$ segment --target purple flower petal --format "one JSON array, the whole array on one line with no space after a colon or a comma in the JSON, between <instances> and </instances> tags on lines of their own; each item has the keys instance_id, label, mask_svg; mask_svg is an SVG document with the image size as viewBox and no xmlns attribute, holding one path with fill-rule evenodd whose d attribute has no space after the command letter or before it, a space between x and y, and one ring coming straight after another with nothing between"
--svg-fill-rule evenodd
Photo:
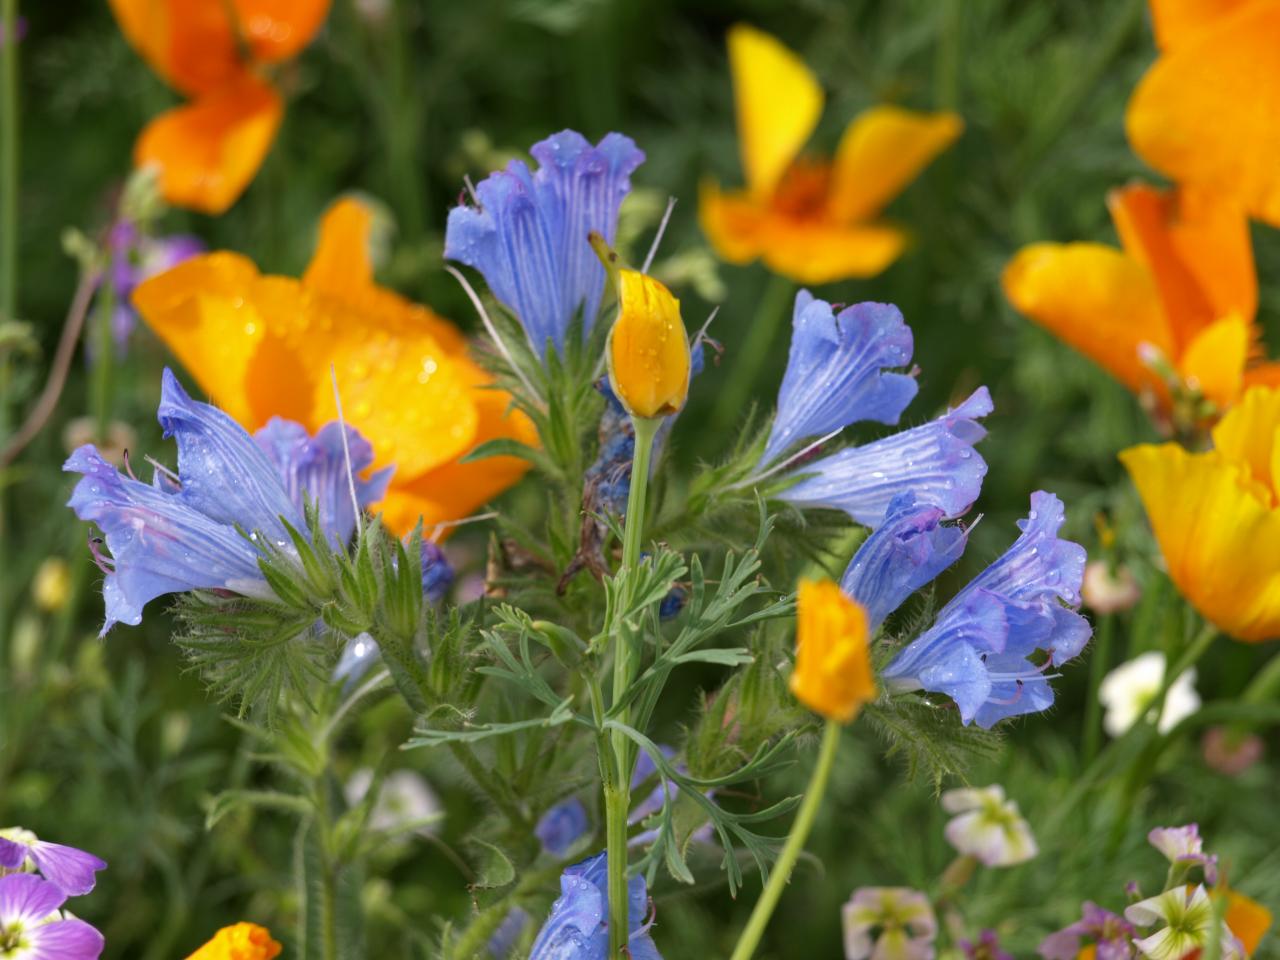
<instances>
[{"instance_id":1,"label":"purple flower petal","mask_svg":"<svg viewBox=\"0 0 1280 960\"><path fill-rule=\"evenodd\" d=\"M108 867L106 862L91 854L69 846L37 840L32 846L31 855L40 873L69 896L80 896L88 893L95 887L95 873Z\"/></svg>"},{"instance_id":2,"label":"purple flower petal","mask_svg":"<svg viewBox=\"0 0 1280 960\"><path fill-rule=\"evenodd\" d=\"M602 853L566 868L561 879L561 895L552 906L550 914L533 945L529 960L605 960L608 950L607 911L607 855ZM628 907L629 945L631 956L637 960L661 960L649 934L645 916L648 898L644 876L636 876L628 879Z\"/></svg>"},{"instance_id":3,"label":"purple flower petal","mask_svg":"<svg viewBox=\"0 0 1280 960\"><path fill-rule=\"evenodd\" d=\"M586 809L581 800L575 796L556 804L541 817L535 826L534 833L541 844L544 851L557 858L563 857L582 836L586 834L589 827L589 821Z\"/></svg>"},{"instance_id":4,"label":"purple flower petal","mask_svg":"<svg viewBox=\"0 0 1280 960\"><path fill-rule=\"evenodd\" d=\"M894 425L919 389L914 377L905 374L885 373L885 369L908 365L914 348L912 334L895 305L868 302L850 306L835 316L831 303L815 299L807 290L800 290L795 301L792 338L788 363L778 398L777 413L761 462L766 464L799 440L824 434L862 420Z\"/></svg>"},{"instance_id":5,"label":"purple flower petal","mask_svg":"<svg viewBox=\"0 0 1280 960\"><path fill-rule=\"evenodd\" d=\"M105 940L99 931L87 923L77 918L67 918L39 926L26 932L31 947L30 960L98 960L105 946Z\"/></svg>"},{"instance_id":6,"label":"purple flower petal","mask_svg":"<svg viewBox=\"0 0 1280 960\"><path fill-rule=\"evenodd\" d=\"M0 868L11 870L16 870L22 867L28 855L28 851L26 846L4 837L0 837Z\"/></svg>"},{"instance_id":7,"label":"purple flower petal","mask_svg":"<svg viewBox=\"0 0 1280 960\"><path fill-rule=\"evenodd\" d=\"M66 899L66 894L57 886L33 874L19 873L0 878L0 927L16 924L27 926L33 925L48 917L62 906Z\"/></svg>"}]
</instances>

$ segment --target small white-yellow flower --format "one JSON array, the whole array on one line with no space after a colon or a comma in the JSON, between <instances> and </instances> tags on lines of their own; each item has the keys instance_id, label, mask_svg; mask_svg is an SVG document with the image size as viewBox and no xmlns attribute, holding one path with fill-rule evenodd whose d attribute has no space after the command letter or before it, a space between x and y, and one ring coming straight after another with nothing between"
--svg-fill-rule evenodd
<instances>
[{"instance_id":1,"label":"small white-yellow flower","mask_svg":"<svg viewBox=\"0 0 1280 960\"><path fill-rule=\"evenodd\" d=\"M1214 917L1214 910L1203 885L1190 889L1180 884L1156 896L1131 905L1125 911L1125 918L1135 926L1146 927L1163 921L1165 926L1150 936L1134 942L1142 956L1156 960L1180 960L1204 948ZM1220 955L1223 960L1246 960L1246 955L1240 942L1223 921L1220 938Z\"/></svg>"},{"instance_id":2,"label":"small white-yellow flower","mask_svg":"<svg viewBox=\"0 0 1280 960\"><path fill-rule=\"evenodd\" d=\"M1011 866L1030 860L1039 852L1029 826L1021 816L1016 801L1007 799L1000 784L982 788L964 788L947 791L940 797L944 810L957 815L945 827L945 837L959 852L973 857L986 866Z\"/></svg>"},{"instance_id":3,"label":"small white-yellow flower","mask_svg":"<svg viewBox=\"0 0 1280 960\"><path fill-rule=\"evenodd\" d=\"M1153 651L1142 654L1112 670L1099 685L1098 698L1105 710L1103 727L1112 738L1121 736L1143 717L1151 712L1152 705L1164 681L1167 661L1163 653ZM1200 708L1201 700L1195 689L1196 670L1190 669L1182 673L1167 692L1157 726L1159 732L1166 733Z\"/></svg>"}]
</instances>

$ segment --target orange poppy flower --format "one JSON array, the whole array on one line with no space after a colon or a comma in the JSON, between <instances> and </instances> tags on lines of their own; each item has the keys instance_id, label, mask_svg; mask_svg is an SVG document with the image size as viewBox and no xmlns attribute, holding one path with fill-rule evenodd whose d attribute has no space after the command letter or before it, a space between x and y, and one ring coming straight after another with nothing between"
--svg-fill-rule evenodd
<instances>
[{"instance_id":1,"label":"orange poppy flower","mask_svg":"<svg viewBox=\"0 0 1280 960\"><path fill-rule=\"evenodd\" d=\"M148 124L136 142L134 159L137 166L156 165L160 171L160 188L166 200L173 205L213 214L224 212L240 195L257 172L277 132L283 111L281 95L258 74L258 68L294 58L311 40L328 14L328 0L109 0L124 35L158 74L192 102L162 113Z\"/></svg>"},{"instance_id":2,"label":"orange poppy flower","mask_svg":"<svg viewBox=\"0 0 1280 960\"><path fill-rule=\"evenodd\" d=\"M302 279L263 275L248 258L226 251L195 257L137 287L133 301L148 325L164 340L213 400L250 431L275 415L293 419L313 430L338 417L329 368L334 368L346 420L371 442L378 467L395 465L390 489L381 507L385 522L399 533L412 528L421 515L425 526L460 518L517 481L529 465L521 458L501 456L464 464L458 461L479 444L501 437L536 444L534 425L522 413L510 409L510 396L488 387L491 379L468 355L465 338L450 322L374 283L368 244L373 215L363 203L343 198L323 218L318 249Z\"/></svg>"},{"instance_id":3,"label":"orange poppy flower","mask_svg":"<svg viewBox=\"0 0 1280 960\"><path fill-rule=\"evenodd\" d=\"M187 960L274 960L281 952L283 946L272 938L268 929L252 923L242 922L219 930L213 938L188 957Z\"/></svg>"},{"instance_id":4,"label":"orange poppy flower","mask_svg":"<svg viewBox=\"0 0 1280 960\"><path fill-rule=\"evenodd\" d=\"M1280 154L1280 125L1275 122L1280 100L1280 0L1150 0L1161 55L1138 84L1126 111L1126 126L1132 149L1154 168L1180 183L1192 184L1235 199L1251 216L1280 227L1280 169L1273 159Z\"/></svg>"},{"instance_id":5,"label":"orange poppy flower","mask_svg":"<svg viewBox=\"0 0 1280 960\"><path fill-rule=\"evenodd\" d=\"M1154 351L1189 385L1222 409L1234 402L1246 384L1264 381L1275 372L1266 366L1246 372L1246 363L1256 352L1257 330L1252 326L1257 304L1257 286L1247 220L1234 203L1186 186L1165 191L1138 183L1110 193L1107 201L1124 250L1096 243L1037 243L1021 249L1005 268L1002 279L1005 294L1016 309L1101 365L1133 392L1151 392L1166 408L1170 399L1166 379L1150 364Z\"/></svg>"},{"instance_id":6,"label":"orange poppy flower","mask_svg":"<svg viewBox=\"0 0 1280 960\"><path fill-rule=\"evenodd\" d=\"M801 283L820 283L879 274L900 255L908 239L905 230L876 218L882 209L939 153L957 139L964 125L953 113L924 114L884 105L865 110L848 125L832 162L807 160L798 155L817 125L824 97L816 77L794 53L770 35L745 25L736 25L728 34L729 61L733 79L742 164L748 188L725 193L711 180L702 186L699 214L704 233L723 260L743 264L761 257L770 269Z\"/></svg>"}]
</instances>

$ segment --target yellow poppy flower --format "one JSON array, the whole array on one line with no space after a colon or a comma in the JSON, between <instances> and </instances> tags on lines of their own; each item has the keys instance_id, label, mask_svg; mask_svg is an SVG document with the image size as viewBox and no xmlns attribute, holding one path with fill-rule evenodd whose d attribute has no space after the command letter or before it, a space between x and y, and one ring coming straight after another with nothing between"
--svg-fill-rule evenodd
<instances>
[{"instance_id":1,"label":"yellow poppy flower","mask_svg":"<svg viewBox=\"0 0 1280 960\"><path fill-rule=\"evenodd\" d=\"M1016 309L1098 363L1132 391L1152 393L1166 408L1170 400L1168 385L1143 352L1156 351L1188 385L1194 387L1221 409L1233 404L1246 384L1263 381L1274 372L1270 364L1247 370L1246 365L1258 351L1256 329L1252 326L1257 304L1257 285L1247 220L1234 202L1187 187L1165 191L1137 183L1109 194L1108 203L1124 251L1096 243L1038 243L1024 248L1008 263L1001 278L1005 294Z\"/></svg>"},{"instance_id":2,"label":"yellow poppy flower","mask_svg":"<svg viewBox=\"0 0 1280 960\"><path fill-rule=\"evenodd\" d=\"M608 362L611 385L624 408L634 416L652 418L677 413L684 405L689 389L691 358L687 334L681 318L679 302L662 283L634 270L620 270L617 275L619 311L609 335Z\"/></svg>"},{"instance_id":3,"label":"yellow poppy flower","mask_svg":"<svg viewBox=\"0 0 1280 960\"><path fill-rule=\"evenodd\" d=\"M797 606L796 664L790 682L792 693L805 705L826 718L846 724L855 719L863 704L874 699L877 693L869 653L869 626L866 609L846 595L832 580L802 580L798 585Z\"/></svg>"},{"instance_id":4,"label":"yellow poppy flower","mask_svg":"<svg viewBox=\"0 0 1280 960\"><path fill-rule=\"evenodd\" d=\"M387 525L400 533L412 528L421 515L426 526L462 517L518 480L529 465L522 459L503 456L464 464L457 462L477 445L502 436L536 444L536 432L526 416L509 408L509 395L489 388L490 378L467 354L466 339L447 320L375 284L367 244L372 221L370 209L354 199L339 200L324 216L316 254L302 279L262 275L248 258L226 251L195 257L137 287L133 302L149 326L164 340L212 399L247 429L254 430L275 415L298 421L312 431L338 417L329 368L335 371L346 420L373 444L377 467L396 466L382 510Z\"/></svg>"},{"instance_id":5,"label":"yellow poppy flower","mask_svg":"<svg viewBox=\"0 0 1280 960\"><path fill-rule=\"evenodd\" d=\"M1214 449L1194 454L1173 443L1134 446L1119 454L1141 496L1170 575L1177 588L1204 617L1226 633L1243 641L1257 642L1280 637L1280 444L1276 444L1280 423L1280 390L1253 386L1213 429Z\"/></svg>"},{"instance_id":6,"label":"yellow poppy flower","mask_svg":"<svg viewBox=\"0 0 1280 960\"><path fill-rule=\"evenodd\" d=\"M273 939L267 929L252 923L242 922L218 931L212 939L189 956L186 960L272 960L281 953L282 945Z\"/></svg>"},{"instance_id":7,"label":"yellow poppy flower","mask_svg":"<svg viewBox=\"0 0 1280 960\"><path fill-rule=\"evenodd\" d=\"M1150 0L1161 54L1139 83L1127 107L1126 127L1133 150L1155 169L1181 183L1196 185L1235 199L1251 216L1280 227L1280 169L1273 160L1280 152L1280 125L1274 120L1280 101L1280 0L1195 0Z\"/></svg>"},{"instance_id":8,"label":"yellow poppy flower","mask_svg":"<svg viewBox=\"0 0 1280 960\"><path fill-rule=\"evenodd\" d=\"M816 127L824 100L818 80L799 58L775 38L745 24L732 27L727 38L746 190L724 192L711 180L702 186L699 213L702 228L719 255L731 263L747 263L761 257L770 269L801 283L820 283L879 274L901 254L908 237L901 228L876 219L881 210L938 154L956 139L964 128L960 117L950 113L923 114L891 106L875 106L856 117L846 129L833 162L816 162L800 157L800 151Z\"/></svg>"},{"instance_id":9,"label":"yellow poppy flower","mask_svg":"<svg viewBox=\"0 0 1280 960\"><path fill-rule=\"evenodd\" d=\"M224 212L252 181L274 139L284 111L280 94L258 75L257 69L293 58L310 42L328 14L329 0L222 0L194 3L189 0L109 0L124 35L158 75L192 102L161 113L144 128L135 145L135 165L159 167L161 192L169 204L213 214Z\"/></svg>"}]
</instances>

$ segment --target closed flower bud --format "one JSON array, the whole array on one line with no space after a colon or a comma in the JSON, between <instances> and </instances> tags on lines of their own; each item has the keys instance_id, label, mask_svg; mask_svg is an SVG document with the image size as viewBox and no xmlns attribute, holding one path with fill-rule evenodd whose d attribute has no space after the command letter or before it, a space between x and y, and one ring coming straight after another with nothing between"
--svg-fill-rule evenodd
<instances>
[{"instance_id":1,"label":"closed flower bud","mask_svg":"<svg viewBox=\"0 0 1280 960\"><path fill-rule=\"evenodd\" d=\"M791 688L796 697L809 708L829 719L848 724L854 719L863 704L875 698L876 690L868 649L868 621L865 609L847 596L830 580L813 581L803 580L799 583L797 603L797 645L796 664L791 679Z\"/></svg>"},{"instance_id":2,"label":"closed flower bud","mask_svg":"<svg viewBox=\"0 0 1280 960\"><path fill-rule=\"evenodd\" d=\"M628 413L636 417L653 418L676 414L685 405L690 379L691 357L687 334L680 315L679 302L663 284L644 274L630 270L618 270L619 312L609 337L608 362L611 386Z\"/></svg>"}]
</instances>

